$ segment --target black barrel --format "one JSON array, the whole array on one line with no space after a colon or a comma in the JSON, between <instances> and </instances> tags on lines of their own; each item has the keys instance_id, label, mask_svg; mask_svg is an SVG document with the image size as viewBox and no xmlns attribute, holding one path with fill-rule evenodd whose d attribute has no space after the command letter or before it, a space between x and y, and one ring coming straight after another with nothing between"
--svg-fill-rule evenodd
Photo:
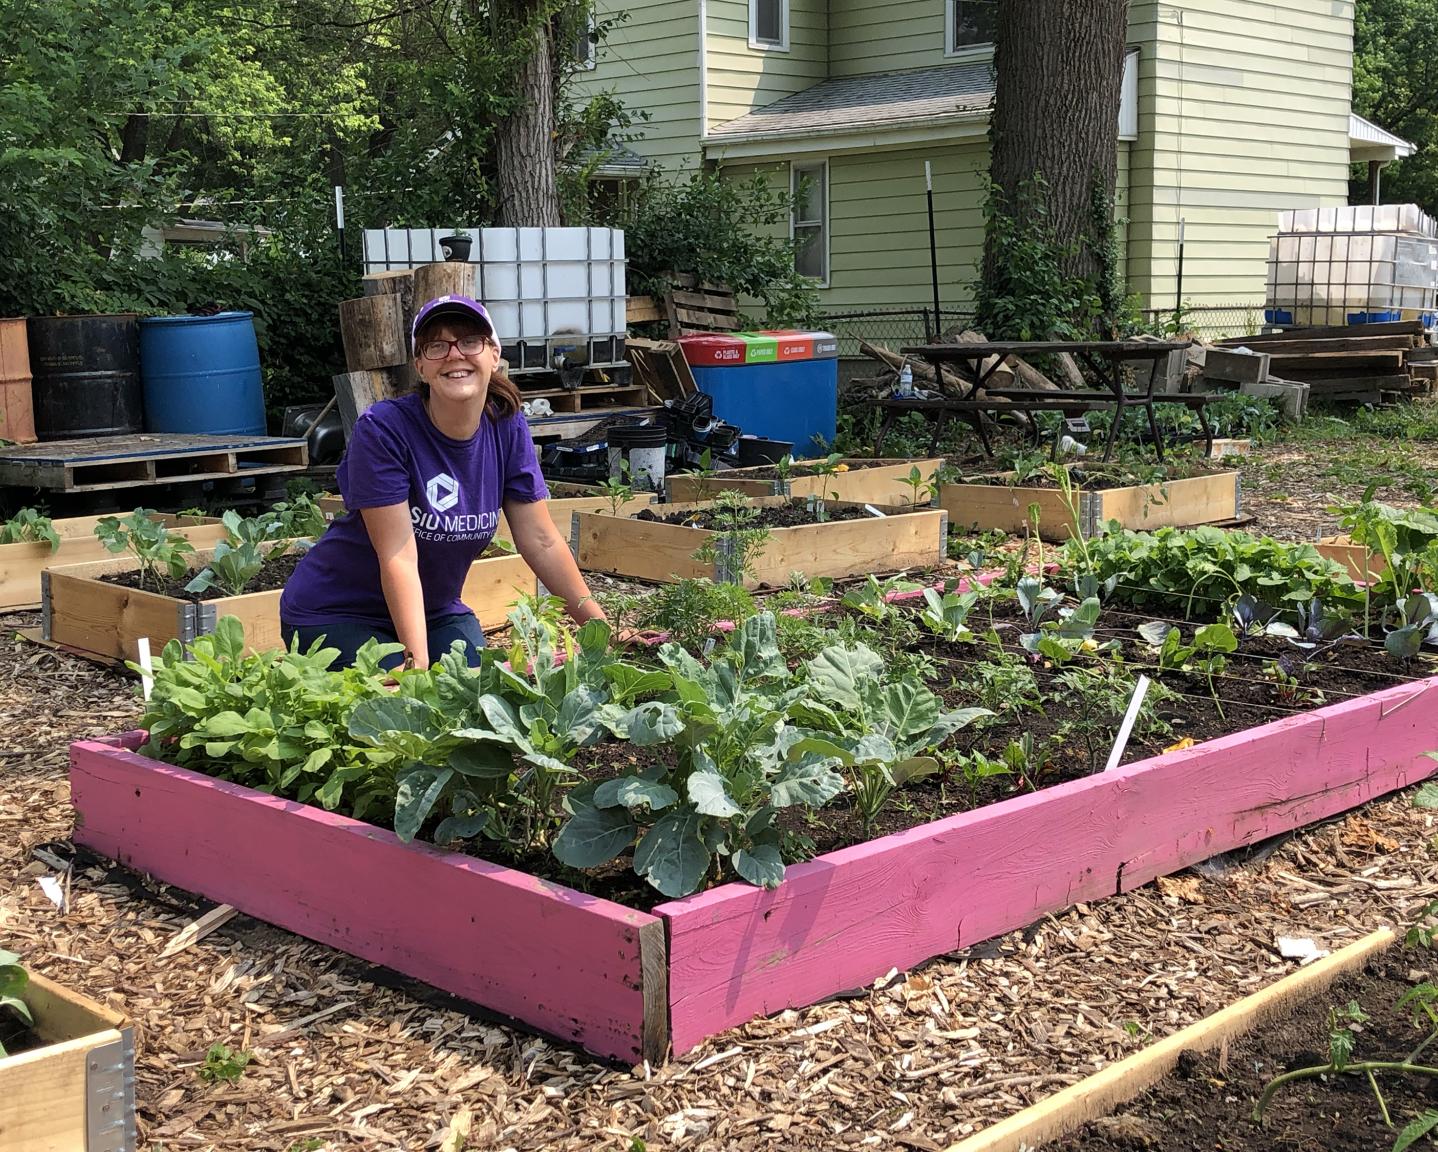
<instances>
[{"instance_id":1,"label":"black barrel","mask_svg":"<svg viewBox=\"0 0 1438 1152\"><path fill-rule=\"evenodd\" d=\"M143 394L140 380L137 319L134 314L29 317L27 325L36 433L41 441L137 433L143 429Z\"/></svg>"}]
</instances>

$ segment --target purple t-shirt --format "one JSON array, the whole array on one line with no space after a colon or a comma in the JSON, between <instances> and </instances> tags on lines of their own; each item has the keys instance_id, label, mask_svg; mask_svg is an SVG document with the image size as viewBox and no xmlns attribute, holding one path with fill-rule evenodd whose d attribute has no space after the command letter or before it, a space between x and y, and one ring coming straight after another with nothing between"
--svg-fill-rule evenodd
<instances>
[{"instance_id":1,"label":"purple t-shirt","mask_svg":"<svg viewBox=\"0 0 1438 1152\"><path fill-rule=\"evenodd\" d=\"M416 538L419 571L427 619L469 611L459 598L470 566L492 540L504 501L533 502L549 498L523 414L495 419L486 413L475 435L465 442L445 436L432 424L417 393L376 404L360 416L336 475L347 510L301 560L281 594L281 619L291 626L320 626L335 622L359 623L389 630L393 626L381 585L378 559L359 510L407 502Z\"/></svg>"}]
</instances>

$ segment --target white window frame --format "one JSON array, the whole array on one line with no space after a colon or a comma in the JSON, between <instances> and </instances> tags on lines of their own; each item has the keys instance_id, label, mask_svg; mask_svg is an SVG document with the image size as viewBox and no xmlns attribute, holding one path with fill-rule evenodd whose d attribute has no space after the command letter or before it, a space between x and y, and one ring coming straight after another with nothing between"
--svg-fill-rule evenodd
<instances>
[{"instance_id":1,"label":"white window frame","mask_svg":"<svg viewBox=\"0 0 1438 1152\"><path fill-rule=\"evenodd\" d=\"M945 21L943 57L953 60L965 60L991 58L994 51L994 45L990 42L959 46L955 45L957 18L957 4L961 0L944 0Z\"/></svg>"},{"instance_id":2,"label":"white window frame","mask_svg":"<svg viewBox=\"0 0 1438 1152\"><path fill-rule=\"evenodd\" d=\"M830 167L828 157L802 162L790 162L790 196L795 195L798 178L806 171L818 171L822 172L823 192L822 217L818 224L822 236L823 278L813 280L818 288L829 288L832 274L830 253L831 245L830 176ZM790 240L796 239L796 228L814 226L812 222L801 222L796 220L796 211L790 211Z\"/></svg>"},{"instance_id":3,"label":"white window frame","mask_svg":"<svg viewBox=\"0 0 1438 1152\"><path fill-rule=\"evenodd\" d=\"M1138 80L1140 49L1128 47L1125 51L1121 90L1121 98L1118 122L1118 139L1122 141L1136 141L1139 137Z\"/></svg>"},{"instance_id":4,"label":"white window frame","mask_svg":"<svg viewBox=\"0 0 1438 1152\"><path fill-rule=\"evenodd\" d=\"M780 27L781 38L777 43L757 39L758 15L758 6L761 0L749 0L748 11L748 45L751 50L762 51L783 52L787 53L790 49L790 0L773 0L779 5Z\"/></svg>"},{"instance_id":5,"label":"white window frame","mask_svg":"<svg viewBox=\"0 0 1438 1152\"><path fill-rule=\"evenodd\" d=\"M597 26L594 12L591 8L586 17L586 32L585 43L587 47L587 55L581 59L576 52L576 67L582 70L589 71L594 70L597 64L597 46L595 38Z\"/></svg>"}]
</instances>

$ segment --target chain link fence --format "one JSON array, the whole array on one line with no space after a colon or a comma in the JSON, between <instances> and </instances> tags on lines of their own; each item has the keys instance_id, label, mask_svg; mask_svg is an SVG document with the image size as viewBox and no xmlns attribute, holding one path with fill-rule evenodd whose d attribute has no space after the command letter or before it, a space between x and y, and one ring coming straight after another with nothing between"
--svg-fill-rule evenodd
<instances>
[{"instance_id":1,"label":"chain link fence","mask_svg":"<svg viewBox=\"0 0 1438 1152\"><path fill-rule=\"evenodd\" d=\"M822 329L837 337L840 359L860 359L864 354L858 349L861 340L895 351L902 347L924 343L936 338L933 308L913 309L875 309L860 311L833 311L820 313ZM971 320L973 315L970 311L945 309L940 312L937 332L942 333Z\"/></svg>"},{"instance_id":2,"label":"chain link fence","mask_svg":"<svg viewBox=\"0 0 1438 1152\"><path fill-rule=\"evenodd\" d=\"M932 308L894 308L886 309L821 311L820 325L839 339L839 357L846 359L863 358L858 346L861 340L896 351L901 347L923 343L942 333L972 322L973 312L963 309L943 309L936 327ZM1145 329L1155 333L1181 331L1205 340L1255 335L1264 327L1263 306L1258 304L1224 304L1188 307L1176 317L1173 309L1149 309L1140 313Z\"/></svg>"}]
</instances>

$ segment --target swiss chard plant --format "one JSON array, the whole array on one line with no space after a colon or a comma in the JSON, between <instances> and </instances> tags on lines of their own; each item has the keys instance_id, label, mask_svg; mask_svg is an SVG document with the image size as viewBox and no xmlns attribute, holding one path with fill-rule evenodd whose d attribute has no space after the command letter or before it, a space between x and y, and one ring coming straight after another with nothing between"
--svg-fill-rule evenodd
<instances>
[{"instance_id":1,"label":"swiss chard plant","mask_svg":"<svg viewBox=\"0 0 1438 1152\"><path fill-rule=\"evenodd\" d=\"M137 561L139 572L139 583L142 590L148 583L158 587L164 574L175 580L184 575L188 567L186 557L193 554L195 550L188 540L168 529L164 522L149 510L138 508L124 519L112 516L102 518L95 527L95 533L107 550L116 554L128 551Z\"/></svg>"},{"instance_id":2,"label":"swiss chard plant","mask_svg":"<svg viewBox=\"0 0 1438 1152\"><path fill-rule=\"evenodd\" d=\"M22 508L11 518L0 524L0 544L25 543L47 543L52 553L60 548L61 538L55 530L51 519L32 508Z\"/></svg>"}]
</instances>

